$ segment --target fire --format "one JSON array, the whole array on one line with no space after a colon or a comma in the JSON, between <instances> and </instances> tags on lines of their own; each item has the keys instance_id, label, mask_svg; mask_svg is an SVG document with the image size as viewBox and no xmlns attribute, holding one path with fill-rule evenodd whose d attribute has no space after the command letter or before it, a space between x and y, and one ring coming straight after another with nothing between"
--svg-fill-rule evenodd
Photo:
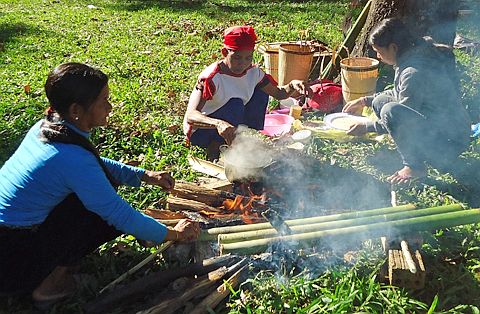
<instances>
[{"instance_id":1,"label":"fire","mask_svg":"<svg viewBox=\"0 0 480 314\"><path fill-rule=\"evenodd\" d=\"M259 204L257 203L263 200L263 196L254 195L254 194L250 192L250 196L246 197L241 195L237 195L234 200L228 199L224 200L222 207L227 210L240 213L242 219L245 223L249 224L257 222L262 219L254 210L254 206Z\"/></svg>"}]
</instances>

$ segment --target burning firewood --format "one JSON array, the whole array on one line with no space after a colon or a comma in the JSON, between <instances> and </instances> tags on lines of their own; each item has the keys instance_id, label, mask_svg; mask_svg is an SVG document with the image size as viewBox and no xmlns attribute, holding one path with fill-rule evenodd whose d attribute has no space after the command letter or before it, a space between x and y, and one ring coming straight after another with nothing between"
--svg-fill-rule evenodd
<instances>
[{"instance_id":1,"label":"burning firewood","mask_svg":"<svg viewBox=\"0 0 480 314\"><path fill-rule=\"evenodd\" d=\"M221 209L214 207L198 201L181 198L173 196L168 196L166 201L169 209L173 211L177 211L188 210L199 212L204 211L211 212L222 213Z\"/></svg>"}]
</instances>

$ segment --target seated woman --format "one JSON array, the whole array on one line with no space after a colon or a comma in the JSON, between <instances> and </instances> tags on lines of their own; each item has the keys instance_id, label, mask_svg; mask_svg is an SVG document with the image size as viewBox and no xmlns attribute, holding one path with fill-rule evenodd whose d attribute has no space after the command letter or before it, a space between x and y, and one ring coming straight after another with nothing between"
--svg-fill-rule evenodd
<instances>
[{"instance_id":1,"label":"seated woman","mask_svg":"<svg viewBox=\"0 0 480 314\"><path fill-rule=\"evenodd\" d=\"M165 172L147 171L100 156L88 138L93 128L106 125L108 116L112 108L109 99L108 77L101 71L80 63L66 63L55 68L48 76L45 86L46 94L50 104L46 117L32 127L16 151L0 170L0 250L2 254L0 261L0 293L5 296L32 292L33 300L40 305L57 301L73 293L75 286L69 269L102 244L113 239L123 233L131 234L140 239L159 243L165 240L189 241L198 237L199 225L185 219L171 229L134 209L116 193L116 188L120 185L140 186L141 181L159 186L166 190L172 189L175 183L170 174Z\"/></svg>"},{"instance_id":2,"label":"seated woman","mask_svg":"<svg viewBox=\"0 0 480 314\"><path fill-rule=\"evenodd\" d=\"M265 116L269 95L277 99L284 99L296 93L302 94L312 92L301 80L293 80L285 86L278 86L272 77L264 73L258 66L252 65L253 54L256 38L255 30L250 26L234 26L224 31L224 46L221 51L223 59L208 66L200 75L197 83L191 95L184 119L184 131L191 144L202 147L207 149L207 157L211 160L218 158L220 145L225 143L230 144L234 137L236 128L239 124L243 124L251 128L259 130L263 129Z\"/></svg>"},{"instance_id":3,"label":"seated woman","mask_svg":"<svg viewBox=\"0 0 480 314\"><path fill-rule=\"evenodd\" d=\"M368 132L387 133L391 135L401 156L404 167L389 177L388 181L395 183L404 183L415 177L425 176L425 162L442 171L449 171L451 165L461 152L467 148L469 143L470 125L468 114L460 102L458 83L455 79L455 61L453 53L448 46L435 44L428 38L416 38L411 35L405 25L399 19L385 19L370 34L369 40L379 59L385 63L394 66L395 70L394 88L377 94L348 102L342 110L348 113L354 113L366 106L371 106L379 120L375 122L354 124L347 133L353 135L362 135Z\"/></svg>"}]
</instances>

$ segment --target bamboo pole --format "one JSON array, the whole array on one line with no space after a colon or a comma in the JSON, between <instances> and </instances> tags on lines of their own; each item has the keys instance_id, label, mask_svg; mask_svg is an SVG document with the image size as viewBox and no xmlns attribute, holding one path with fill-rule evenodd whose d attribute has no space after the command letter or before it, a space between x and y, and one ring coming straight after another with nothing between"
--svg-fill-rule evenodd
<instances>
[{"instance_id":1,"label":"bamboo pole","mask_svg":"<svg viewBox=\"0 0 480 314\"><path fill-rule=\"evenodd\" d=\"M317 231L334 229L346 227L376 223L424 216L462 210L462 206L459 204L454 204L452 205L448 205L422 209L373 216L367 217L335 221L304 225L297 225L290 227L293 234L303 233ZM275 229L271 228L269 229L265 229L243 232L224 234L217 235L219 244L246 241L256 239L278 236L278 233Z\"/></svg>"},{"instance_id":2,"label":"bamboo pole","mask_svg":"<svg viewBox=\"0 0 480 314\"><path fill-rule=\"evenodd\" d=\"M387 222L378 223L328 230L297 234L287 236L253 240L220 245L220 250L221 254L236 252L240 254L254 254L264 252L268 246L280 241L285 242L291 241L294 244L298 242L307 243L314 243L320 240L326 242L337 238L337 240L346 240L347 236L356 240L363 240L387 235L390 236L398 236L399 234L420 231L428 231L450 227L480 222L480 209L473 209L427 216L405 219Z\"/></svg>"},{"instance_id":3,"label":"bamboo pole","mask_svg":"<svg viewBox=\"0 0 480 314\"><path fill-rule=\"evenodd\" d=\"M137 271L145 265L151 261L158 255L163 252L171 246L174 242L172 241L168 241L163 243L162 243L158 249L136 265L123 274L100 290L100 294L109 289L110 289Z\"/></svg>"},{"instance_id":4,"label":"bamboo pole","mask_svg":"<svg viewBox=\"0 0 480 314\"><path fill-rule=\"evenodd\" d=\"M401 249L405 259L406 265L407 263L408 268L411 273L415 274L417 271L416 265L414 261L408 246L408 243L404 240L402 240L401 243Z\"/></svg>"},{"instance_id":5,"label":"bamboo pole","mask_svg":"<svg viewBox=\"0 0 480 314\"><path fill-rule=\"evenodd\" d=\"M346 213L313 217L299 219L287 220L285 221L289 227L299 225L304 225L332 221L349 219L379 215L389 213L408 211L415 209L415 205L411 204L401 205L401 206L381 208L375 209L358 211ZM202 230L198 241L211 241L217 239L218 234L223 234L248 231L266 229L272 228L270 223L259 223L255 224L251 224L213 228Z\"/></svg>"},{"instance_id":6,"label":"bamboo pole","mask_svg":"<svg viewBox=\"0 0 480 314\"><path fill-rule=\"evenodd\" d=\"M332 53L332 58L321 74L320 73L321 78L332 78L332 68L337 69L339 68L340 60L345 57L348 57L350 51L354 48L356 39L360 33L367 19L369 10L371 6L372 0L369 0L361 12L354 24L348 32L340 47ZM348 51L344 50L348 49Z\"/></svg>"}]
</instances>

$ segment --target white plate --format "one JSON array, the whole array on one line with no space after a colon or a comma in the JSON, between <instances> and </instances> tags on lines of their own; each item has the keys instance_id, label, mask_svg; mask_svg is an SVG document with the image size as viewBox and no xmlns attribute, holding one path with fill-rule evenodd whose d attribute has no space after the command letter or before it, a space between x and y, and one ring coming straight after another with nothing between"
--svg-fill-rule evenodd
<instances>
[{"instance_id":1,"label":"white plate","mask_svg":"<svg viewBox=\"0 0 480 314\"><path fill-rule=\"evenodd\" d=\"M338 125L340 124L334 122L335 120L340 121L338 120L344 119L352 122L353 123L358 122L365 123L371 121L368 117L352 115L347 113L332 113L334 114L329 114L325 116L324 121L328 126L332 128L346 131L349 129L350 123L347 125Z\"/></svg>"}]
</instances>

